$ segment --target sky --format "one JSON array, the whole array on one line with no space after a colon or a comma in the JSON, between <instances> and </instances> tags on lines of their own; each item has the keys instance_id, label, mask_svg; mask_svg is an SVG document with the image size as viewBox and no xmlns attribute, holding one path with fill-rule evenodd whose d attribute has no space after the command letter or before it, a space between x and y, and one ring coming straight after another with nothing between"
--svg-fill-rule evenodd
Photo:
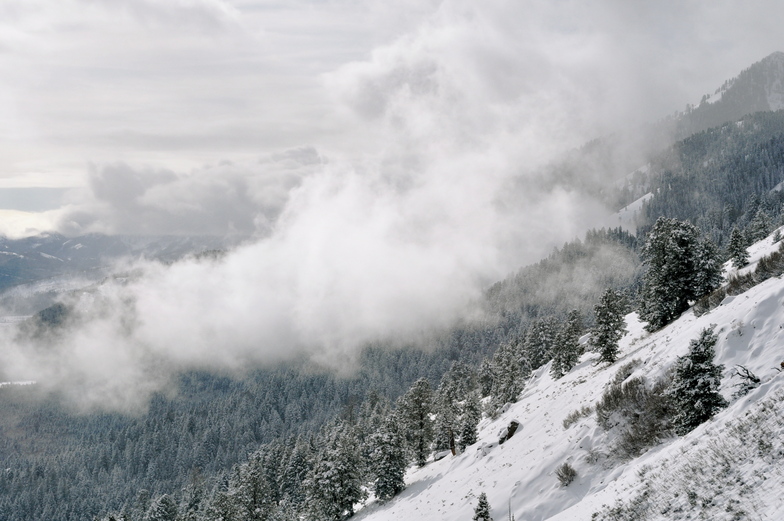
<instances>
[{"instance_id":1,"label":"sky","mask_svg":"<svg viewBox=\"0 0 784 521\"><path fill-rule=\"evenodd\" d=\"M247 242L218 263L187 262L168 267L143 265L141 278L79 305L87 317L57 348L63 357L31 359L20 345L0 353L0 361L13 378L93 383L93 396L123 395L129 386L155 391L172 371L194 367L233 367L281 359L281 353L303 353L331 367L346 366L365 342L394 338L400 343L474 315L474 305L488 285L602 222L609 209L566 188L544 189L532 176L547 162L597 136L625 130L682 109L780 47L780 21L784 16L781 2L509 0L0 0L0 232L13 237L54 230L72 236L89 233L243 236ZM224 344L218 359L213 346Z\"/></svg>"},{"instance_id":2,"label":"sky","mask_svg":"<svg viewBox=\"0 0 784 521\"><path fill-rule=\"evenodd\" d=\"M780 48L777 23L784 8L779 3L595 1L347 0L237 0L2 0L0 8L0 189L43 189L38 197L0 197L5 211L52 209L66 203L107 222L70 222L61 215L28 214L32 227L52 227L74 234L90 231L143 232L112 221L95 206L118 203L93 185L121 176L117 171L132 169L152 185L163 185L150 171L180 177L194 191L233 175L247 184L252 199L279 188L277 166L267 158L306 146L353 167L364 161L383 162L416 141L430 144L419 152L453 154L467 143L490 148L489 143L516 148L520 164L537 163L556 152L633 123L656 119L700 98L755 61ZM233 192L222 196L220 204L234 205ZM52 188L74 188L52 198ZM251 213L270 201L254 200ZM173 226L170 233L196 233ZM192 203L201 204L200 194L192 193ZM148 206L162 203L152 195ZM17 227L5 233L26 233Z\"/></svg>"}]
</instances>

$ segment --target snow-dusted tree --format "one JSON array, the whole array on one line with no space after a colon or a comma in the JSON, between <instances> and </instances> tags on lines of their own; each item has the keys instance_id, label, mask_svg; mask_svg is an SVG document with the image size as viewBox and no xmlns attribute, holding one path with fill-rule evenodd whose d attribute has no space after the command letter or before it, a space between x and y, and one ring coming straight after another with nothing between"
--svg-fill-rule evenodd
<instances>
[{"instance_id":1,"label":"snow-dusted tree","mask_svg":"<svg viewBox=\"0 0 784 521\"><path fill-rule=\"evenodd\" d=\"M376 478L371 464L372 455L376 450L377 444L374 438L379 429L392 413L391 402L374 391L370 391L360 406L354 430L359 446L360 459L362 463L363 482L371 482Z\"/></svg>"},{"instance_id":2,"label":"snow-dusted tree","mask_svg":"<svg viewBox=\"0 0 784 521\"><path fill-rule=\"evenodd\" d=\"M329 520L338 521L353 514L354 505L367 497L363 488L359 468L359 461L356 440L347 424L337 424L329 429L322 438L324 445L305 484L307 509L309 518L315 520Z\"/></svg>"},{"instance_id":3,"label":"snow-dusted tree","mask_svg":"<svg viewBox=\"0 0 784 521\"><path fill-rule=\"evenodd\" d=\"M407 459L405 454L404 441L394 417L390 416L381 426L379 430L370 437L375 449L370 457L370 466L375 477L374 488L376 496L383 501L390 499L405 488L404 476L407 465Z\"/></svg>"},{"instance_id":4,"label":"snow-dusted tree","mask_svg":"<svg viewBox=\"0 0 784 521\"><path fill-rule=\"evenodd\" d=\"M566 322L559 332L556 337L555 347L553 351L553 360L551 368L551 373L555 379L560 378L572 369L579 359L582 352L582 348L579 344L579 339L583 329L583 321L581 313L577 310L572 310L569 314Z\"/></svg>"},{"instance_id":5,"label":"snow-dusted tree","mask_svg":"<svg viewBox=\"0 0 784 521\"><path fill-rule=\"evenodd\" d=\"M233 521L241 519L239 509L229 485L229 479L225 477L220 481L213 490L208 502L202 519L205 521Z\"/></svg>"},{"instance_id":6,"label":"snow-dusted tree","mask_svg":"<svg viewBox=\"0 0 784 521\"><path fill-rule=\"evenodd\" d=\"M690 300L694 300L710 293L722 285L722 262L721 257L715 244L710 240L706 238L698 243L694 261L695 269L693 283L694 295Z\"/></svg>"},{"instance_id":7,"label":"snow-dusted tree","mask_svg":"<svg viewBox=\"0 0 784 521\"><path fill-rule=\"evenodd\" d=\"M749 260L749 254L745 244L745 239L743 235L737 227L734 227L731 233L730 240L727 253L734 266L738 269L747 265Z\"/></svg>"},{"instance_id":8,"label":"snow-dusted tree","mask_svg":"<svg viewBox=\"0 0 784 521\"><path fill-rule=\"evenodd\" d=\"M548 362L552 356L553 348L555 344L558 327L555 317L546 318L535 320L526 333L524 344L524 349L528 360L533 370Z\"/></svg>"},{"instance_id":9,"label":"snow-dusted tree","mask_svg":"<svg viewBox=\"0 0 784 521\"><path fill-rule=\"evenodd\" d=\"M312 460L313 456L310 445L304 438L298 437L293 448L290 456L287 461L280 478L280 494L283 502L287 504L299 505L305 502L305 493L303 484L312 469L313 464Z\"/></svg>"},{"instance_id":10,"label":"snow-dusted tree","mask_svg":"<svg viewBox=\"0 0 784 521\"><path fill-rule=\"evenodd\" d=\"M234 467L230 477L226 479L216 487L203 516L206 521L265 521L270 520L277 510L272 491L264 469L264 456L260 451L251 455L248 462Z\"/></svg>"},{"instance_id":11,"label":"snow-dusted tree","mask_svg":"<svg viewBox=\"0 0 784 521\"><path fill-rule=\"evenodd\" d=\"M421 378L398 400L397 413L405 434L406 441L414 460L420 467L425 465L428 456L430 452L430 446L433 436L433 427L431 418L433 395L429 382L426 378Z\"/></svg>"},{"instance_id":12,"label":"snow-dusted tree","mask_svg":"<svg viewBox=\"0 0 784 521\"><path fill-rule=\"evenodd\" d=\"M492 359L493 377L493 386L492 391L493 401L496 406L501 406L506 403L515 402L531 372L531 367L519 344L507 343L500 345Z\"/></svg>"},{"instance_id":13,"label":"snow-dusted tree","mask_svg":"<svg viewBox=\"0 0 784 521\"><path fill-rule=\"evenodd\" d=\"M625 310L625 298L620 294L609 287L602 296L599 303L594 308L596 322L591 334L590 342L593 348L600 353L600 362L611 364L617 360L618 352L618 342L626 331L624 318Z\"/></svg>"},{"instance_id":14,"label":"snow-dusted tree","mask_svg":"<svg viewBox=\"0 0 784 521\"><path fill-rule=\"evenodd\" d=\"M490 507L487 498L486 493L482 492L479 496L477 505L474 512L473 521L494 521L490 515Z\"/></svg>"},{"instance_id":15,"label":"snow-dusted tree","mask_svg":"<svg viewBox=\"0 0 784 521\"><path fill-rule=\"evenodd\" d=\"M772 222L768 214L764 209L761 208L757 211L755 216L749 224L749 234L752 241L758 241L767 237L772 227Z\"/></svg>"},{"instance_id":16,"label":"snow-dusted tree","mask_svg":"<svg viewBox=\"0 0 784 521\"><path fill-rule=\"evenodd\" d=\"M648 269L644 277L639 316L648 323L647 328L652 331L659 329L676 318L689 307L689 300L695 300L716 288L721 282L720 265L715 247L708 241L702 239L696 227L687 222L661 217L657 221L647 238L642 254L643 261Z\"/></svg>"},{"instance_id":17,"label":"snow-dusted tree","mask_svg":"<svg viewBox=\"0 0 784 521\"><path fill-rule=\"evenodd\" d=\"M239 518L248 521L265 521L270 519L276 505L268 478L265 474L265 458L263 453L259 451L252 454L248 462L240 465L237 473L230 482L230 489L239 513Z\"/></svg>"},{"instance_id":18,"label":"snow-dusted tree","mask_svg":"<svg viewBox=\"0 0 784 521\"><path fill-rule=\"evenodd\" d=\"M460 404L476 385L476 376L473 370L464 363L457 361L443 377L435 396L434 403L434 411L436 415L435 428L435 450L451 450L453 455L457 453L456 439L459 434L459 421L462 411Z\"/></svg>"},{"instance_id":19,"label":"snow-dusted tree","mask_svg":"<svg viewBox=\"0 0 784 521\"><path fill-rule=\"evenodd\" d=\"M178 513L178 508L176 503L173 498L166 494L164 494L154 501L151 506L145 517L145 521L176 521Z\"/></svg>"},{"instance_id":20,"label":"snow-dusted tree","mask_svg":"<svg viewBox=\"0 0 784 521\"><path fill-rule=\"evenodd\" d=\"M458 446L461 452L465 450L467 446L474 444L477 440L477 426L482 417L479 391L474 391L468 394L463 407L463 413L460 422L460 434Z\"/></svg>"},{"instance_id":21,"label":"snow-dusted tree","mask_svg":"<svg viewBox=\"0 0 784 521\"><path fill-rule=\"evenodd\" d=\"M480 365L478 376L478 384L482 396L489 396L493 391L494 374L492 360L489 358L484 358Z\"/></svg>"},{"instance_id":22,"label":"snow-dusted tree","mask_svg":"<svg viewBox=\"0 0 784 521\"><path fill-rule=\"evenodd\" d=\"M716 337L711 328L705 328L700 334L699 338L691 341L688 354L678 358L675 368L674 379L669 391L675 411L678 411L673 419L673 423L678 434L686 434L710 418L717 412L727 406L727 402L719 392L723 366L714 364Z\"/></svg>"}]
</instances>

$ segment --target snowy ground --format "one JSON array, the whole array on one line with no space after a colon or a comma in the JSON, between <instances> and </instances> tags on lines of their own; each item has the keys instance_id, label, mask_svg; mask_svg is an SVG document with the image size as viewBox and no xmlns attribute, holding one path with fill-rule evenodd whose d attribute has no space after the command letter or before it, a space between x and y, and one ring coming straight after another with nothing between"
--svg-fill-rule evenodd
<instances>
[{"instance_id":1,"label":"snowy ground","mask_svg":"<svg viewBox=\"0 0 784 521\"><path fill-rule=\"evenodd\" d=\"M637 219L639 214L642 209L644 203L652 198L654 194L648 193L641 197L607 218L605 226L612 228L620 227L625 230L631 233L635 233L637 226Z\"/></svg>"},{"instance_id":2,"label":"snowy ground","mask_svg":"<svg viewBox=\"0 0 784 521\"><path fill-rule=\"evenodd\" d=\"M668 327L650 335L633 313L627 317L628 332L621 342L621 358L610 367L595 365L597 354L587 353L570 373L556 382L549 376L549 364L534 373L518 401L494 420L485 419L480 425L480 441L463 454L408 471L406 491L387 504L370 503L354 517L363 521L418 520L470 520L480 492L486 492L495 520L508 519L510 511L518 521L554 520L589 520L594 512L613 506L627 515L618 519L784 519L784 476L780 462L784 452L784 375L777 370L784 357L784 281L775 277L732 299L699 318L690 311ZM626 463L608 451L608 434L597 425L594 413L564 429L563 420L574 411L596 403L620 366L634 359L641 361L634 373L654 381L688 350L689 343L706 327L714 327L718 337L716 362L724 364L723 393L730 400L737 379L731 377L736 364L744 365L763 380L763 384L687 436L671 439ZM576 480L567 487L562 487L555 475L556 467L567 461L577 470ZM499 431L514 419L522 424L515 436L502 445L497 445ZM768 239L751 247L752 262L779 246Z\"/></svg>"}]
</instances>

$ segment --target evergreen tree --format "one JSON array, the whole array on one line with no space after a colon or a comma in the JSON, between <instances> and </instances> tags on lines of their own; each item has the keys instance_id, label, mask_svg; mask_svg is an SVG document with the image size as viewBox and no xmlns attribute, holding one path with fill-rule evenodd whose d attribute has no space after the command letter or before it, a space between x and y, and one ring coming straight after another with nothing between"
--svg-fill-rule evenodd
<instances>
[{"instance_id":1,"label":"evergreen tree","mask_svg":"<svg viewBox=\"0 0 784 521\"><path fill-rule=\"evenodd\" d=\"M461 452L465 450L467 446L476 443L478 434L477 427L482 415L480 399L478 391L473 391L467 396L463 409L463 414L461 419L460 436L458 446Z\"/></svg>"},{"instance_id":2,"label":"evergreen tree","mask_svg":"<svg viewBox=\"0 0 784 521\"><path fill-rule=\"evenodd\" d=\"M607 289L594 309L596 323L593 329L591 337L591 346L600 353L599 361L611 364L616 361L619 349L618 342L626 331L624 318L625 306L623 295L611 289Z\"/></svg>"},{"instance_id":3,"label":"evergreen tree","mask_svg":"<svg viewBox=\"0 0 784 521\"><path fill-rule=\"evenodd\" d=\"M382 426L393 412L389 401L372 390L360 406L358 417L354 430L359 446L360 459L362 463L362 474L364 482L371 482L376 478L371 464L372 456L377 448L377 441L375 437L379 431L379 426Z\"/></svg>"},{"instance_id":4,"label":"evergreen tree","mask_svg":"<svg viewBox=\"0 0 784 521\"><path fill-rule=\"evenodd\" d=\"M743 235L736 226L734 227L731 233L730 240L728 247L728 255L734 266L739 269L747 265L749 260L749 254L745 244L745 241Z\"/></svg>"},{"instance_id":5,"label":"evergreen tree","mask_svg":"<svg viewBox=\"0 0 784 521\"><path fill-rule=\"evenodd\" d=\"M313 456L310 445L306 439L298 437L291 454L283 471L280 482L280 494L283 500L287 504L300 505L305 502L305 493L303 485L313 466L312 458Z\"/></svg>"},{"instance_id":6,"label":"evergreen tree","mask_svg":"<svg viewBox=\"0 0 784 521\"><path fill-rule=\"evenodd\" d=\"M383 501L389 500L405 488L404 476L407 465L404 446L404 441L396 422L394 416L390 416L382 425L378 432L371 437L375 449L371 456L371 465L375 477L374 488L376 496Z\"/></svg>"},{"instance_id":7,"label":"evergreen tree","mask_svg":"<svg viewBox=\"0 0 784 521\"><path fill-rule=\"evenodd\" d=\"M772 228L772 223L770 217L764 209L760 208L756 213L755 217L749 224L749 234L752 241L755 242L766 238Z\"/></svg>"},{"instance_id":8,"label":"evergreen tree","mask_svg":"<svg viewBox=\"0 0 784 521\"><path fill-rule=\"evenodd\" d=\"M306 499L308 513L312 519L338 521L353 514L354 505L366 498L362 485L356 441L349 425L339 423L327 431L322 441L325 445L317 457L314 467L306 481Z\"/></svg>"},{"instance_id":9,"label":"evergreen tree","mask_svg":"<svg viewBox=\"0 0 784 521\"><path fill-rule=\"evenodd\" d=\"M154 501L145 517L145 521L176 521L178 513L178 508L176 503L169 495L165 494Z\"/></svg>"},{"instance_id":10,"label":"evergreen tree","mask_svg":"<svg viewBox=\"0 0 784 521\"><path fill-rule=\"evenodd\" d=\"M553 361L551 369L552 376L557 379L560 378L572 369L576 364L582 352L582 348L579 344L579 339L583 329L583 321L581 313L577 310L572 310L569 314L566 323L558 333L556 337L555 347L553 351Z\"/></svg>"},{"instance_id":11,"label":"evergreen tree","mask_svg":"<svg viewBox=\"0 0 784 521\"><path fill-rule=\"evenodd\" d=\"M647 321L649 330L657 330L676 318L689 307L689 300L695 300L716 288L721 280L720 266L714 247L701 237L697 229L689 223L663 217L658 219L648 236L642 252L642 258L648 269L643 281L642 298L639 313L641 318Z\"/></svg>"},{"instance_id":12,"label":"evergreen tree","mask_svg":"<svg viewBox=\"0 0 784 521\"><path fill-rule=\"evenodd\" d=\"M410 388L408 392L399 399L398 403L397 412L404 430L408 446L417 465L421 467L425 465L430 451L430 446L433 436L433 427L431 418L433 395L428 379L421 378Z\"/></svg>"},{"instance_id":13,"label":"evergreen tree","mask_svg":"<svg viewBox=\"0 0 784 521\"><path fill-rule=\"evenodd\" d=\"M677 434L684 435L709 419L717 412L727 406L727 402L719 392L723 366L714 364L715 353L714 348L718 338L709 327L701 331L700 338L690 341L689 352L686 356L679 357L676 363L674 379L669 391L675 410L678 411L673 420Z\"/></svg>"},{"instance_id":14,"label":"evergreen tree","mask_svg":"<svg viewBox=\"0 0 784 521\"><path fill-rule=\"evenodd\" d=\"M492 362L493 376L493 385L492 394L494 404L499 407L507 403L512 403L516 401L524 386L525 381L531 373L531 367L519 344L505 343L500 346L494 354Z\"/></svg>"},{"instance_id":15,"label":"evergreen tree","mask_svg":"<svg viewBox=\"0 0 784 521\"><path fill-rule=\"evenodd\" d=\"M557 326L556 319L552 317L535 320L525 336L524 348L526 356L533 370L545 364L551 359L554 346L556 342Z\"/></svg>"},{"instance_id":16,"label":"evergreen tree","mask_svg":"<svg viewBox=\"0 0 784 521\"><path fill-rule=\"evenodd\" d=\"M458 361L453 363L451 368L443 377L436 393L434 411L436 415L435 428L435 450L450 450L454 456L457 450L456 439L459 433L458 420L461 414L460 404L476 385L476 376L473 370L463 362Z\"/></svg>"},{"instance_id":17,"label":"evergreen tree","mask_svg":"<svg viewBox=\"0 0 784 521\"><path fill-rule=\"evenodd\" d=\"M493 521L492 517L490 517L490 507L487 498L486 493L482 492L478 499L478 503L476 507L474 512L473 521Z\"/></svg>"},{"instance_id":18,"label":"evergreen tree","mask_svg":"<svg viewBox=\"0 0 784 521\"><path fill-rule=\"evenodd\" d=\"M711 292L722 285L722 270L723 270L721 257L715 244L707 239L699 241L695 254L694 267L695 271L693 279L694 295L692 301Z\"/></svg>"},{"instance_id":19,"label":"evergreen tree","mask_svg":"<svg viewBox=\"0 0 784 521\"><path fill-rule=\"evenodd\" d=\"M252 455L247 463L240 465L238 471L230 485L240 518L246 521L264 521L269 520L276 506L271 485L264 469L269 467L269 463L261 452L257 451Z\"/></svg>"},{"instance_id":20,"label":"evergreen tree","mask_svg":"<svg viewBox=\"0 0 784 521\"><path fill-rule=\"evenodd\" d=\"M494 376L493 365L491 360L489 357L483 359L480 365L478 376L478 383L481 394L482 397L492 395Z\"/></svg>"},{"instance_id":21,"label":"evergreen tree","mask_svg":"<svg viewBox=\"0 0 784 521\"><path fill-rule=\"evenodd\" d=\"M237 503L229 489L229 481L225 476L214 488L208 503L203 517L204 521L238 521L241 519Z\"/></svg>"}]
</instances>

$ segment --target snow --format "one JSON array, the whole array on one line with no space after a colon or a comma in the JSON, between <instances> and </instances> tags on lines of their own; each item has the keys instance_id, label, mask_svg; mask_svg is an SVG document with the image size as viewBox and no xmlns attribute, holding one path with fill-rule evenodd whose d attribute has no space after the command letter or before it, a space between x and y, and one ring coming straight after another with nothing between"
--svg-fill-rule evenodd
<instances>
[{"instance_id":1,"label":"snow","mask_svg":"<svg viewBox=\"0 0 784 521\"><path fill-rule=\"evenodd\" d=\"M41 252L38 253L43 257L48 259L57 260L61 262L63 262L63 260L57 257Z\"/></svg>"},{"instance_id":2,"label":"snow","mask_svg":"<svg viewBox=\"0 0 784 521\"><path fill-rule=\"evenodd\" d=\"M653 193L647 193L609 217L606 222L606 226L614 228L619 226L625 230L635 234L637 226L636 219L643 206L643 204L653 197Z\"/></svg>"},{"instance_id":3,"label":"snow","mask_svg":"<svg viewBox=\"0 0 784 521\"><path fill-rule=\"evenodd\" d=\"M588 519L607 505L644 505L644 514L635 514L630 519L731 519L740 512L753 519L784 519L784 477L780 459L784 452L784 421L780 412L784 403L784 374L777 369L784 355L784 280L774 277L740 295L726 299L721 306L697 318L690 310L669 326L650 334L634 313L626 316L627 332L620 344L621 356L613 366L596 365L598 354L586 352L577 366L560 380L552 380L547 365L535 371L518 401L494 419L483 419L479 427L479 441L464 453L411 469L406 476L407 489L387 504L371 502L356 514L355 519L365 521L436 519L448 521L470 519L480 493L487 493L493 519L507 519L510 511L518 521L563 521ZM570 413L596 403L621 366L633 360L640 360L633 373L652 382L665 373L688 349L689 343L706 327L714 327L717 335L716 362L724 365L722 392L731 403L729 407L686 436L670 439L630 461L621 461L608 451L612 435L598 427L594 414L581 418L565 429L562 422ZM762 379L762 385L740 400L730 399L738 379L731 377L736 365L743 365ZM557 467L566 461L578 472L575 481L565 488L554 475ZM778 247L769 237L749 248L753 262ZM499 446L497 434L515 419L522 423L515 436Z\"/></svg>"},{"instance_id":4,"label":"snow","mask_svg":"<svg viewBox=\"0 0 784 521\"><path fill-rule=\"evenodd\" d=\"M744 275L756 269L757 264L761 258L771 254L779 248L782 243L773 241L774 232L766 238L754 244L747 249L749 253L749 261L747 265L740 269L736 269L733 265L731 261L727 261L724 265L725 280L734 275ZM784 236L784 226L777 229Z\"/></svg>"}]
</instances>

